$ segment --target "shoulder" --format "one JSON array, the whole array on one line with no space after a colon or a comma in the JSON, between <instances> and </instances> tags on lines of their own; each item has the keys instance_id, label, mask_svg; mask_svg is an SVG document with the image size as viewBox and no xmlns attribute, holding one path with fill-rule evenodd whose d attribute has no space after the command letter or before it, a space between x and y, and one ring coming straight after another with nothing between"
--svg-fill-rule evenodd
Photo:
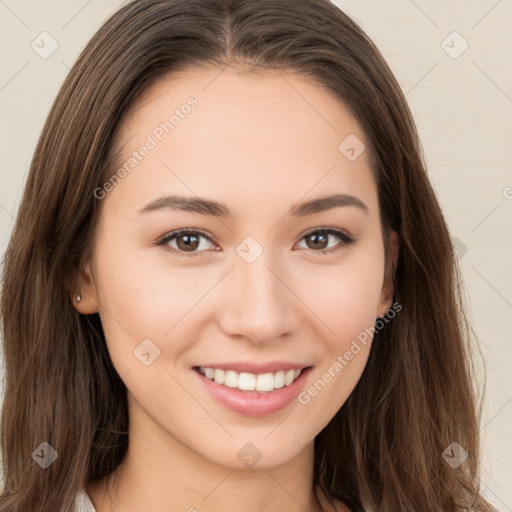
<instances>
[{"instance_id":1,"label":"shoulder","mask_svg":"<svg viewBox=\"0 0 512 512\"><path fill-rule=\"evenodd\" d=\"M96 512L96 511L86 491L82 487L77 494L75 500L75 512Z\"/></svg>"}]
</instances>

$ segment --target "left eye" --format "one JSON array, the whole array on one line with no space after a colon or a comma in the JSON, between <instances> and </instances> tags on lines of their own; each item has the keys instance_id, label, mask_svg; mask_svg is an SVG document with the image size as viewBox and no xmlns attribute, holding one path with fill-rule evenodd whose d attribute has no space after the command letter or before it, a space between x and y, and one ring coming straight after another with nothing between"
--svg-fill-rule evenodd
<instances>
[{"instance_id":1,"label":"left eye","mask_svg":"<svg viewBox=\"0 0 512 512\"><path fill-rule=\"evenodd\" d=\"M316 229L305 234L300 240L306 240L306 245L308 240L313 242L314 252L319 252L323 254L334 252L355 241L353 238L343 231L331 228L316 228ZM323 244L328 241L328 236L333 236L342 242L333 246L335 247L327 245L325 248ZM318 247L319 244L322 247Z\"/></svg>"},{"instance_id":2,"label":"left eye","mask_svg":"<svg viewBox=\"0 0 512 512\"><path fill-rule=\"evenodd\" d=\"M177 252L184 256L201 256L208 248L208 242L213 244L208 234L202 231L196 230L180 230L168 234L158 241L155 245L164 246L165 249ZM307 244L312 242L313 247L307 247L315 252L319 252L323 254L334 252L355 241L353 238L343 231L331 228L318 228L307 233L301 237L301 241L305 239ZM340 242L333 247L328 245L324 247L323 243L328 242L329 236L337 238ZM202 243L201 239L206 240L206 243ZM175 241L178 246L173 246Z\"/></svg>"}]
</instances>

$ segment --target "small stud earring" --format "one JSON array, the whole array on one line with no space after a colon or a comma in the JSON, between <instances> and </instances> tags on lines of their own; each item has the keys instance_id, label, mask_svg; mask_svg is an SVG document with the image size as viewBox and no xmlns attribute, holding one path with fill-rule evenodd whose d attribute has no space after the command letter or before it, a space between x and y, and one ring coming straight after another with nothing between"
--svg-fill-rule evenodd
<instances>
[{"instance_id":1,"label":"small stud earring","mask_svg":"<svg viewBox=\"0 0 512 512\"><path fill-rule=\"evenodd\" d=\"M81 300L81 294L77 294L76 299L77 302L80 302Z\"/></svg>"}]
</instances>

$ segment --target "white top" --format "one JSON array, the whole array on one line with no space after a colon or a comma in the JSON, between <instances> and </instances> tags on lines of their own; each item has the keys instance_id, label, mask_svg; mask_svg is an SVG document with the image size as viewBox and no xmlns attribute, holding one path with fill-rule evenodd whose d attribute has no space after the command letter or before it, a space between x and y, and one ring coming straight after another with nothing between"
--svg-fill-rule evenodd
<instances>
[{"instance_id":1,"label":"white top","mask_svg":"<svg viewBox=\"0 0 512 512\"><path fill-rule=\"evenodd\" d=\"M84 489L80 489L76 497L75 502L75 512L97 512L93 505L88 495Z\"/></svg>"}]
</instances>

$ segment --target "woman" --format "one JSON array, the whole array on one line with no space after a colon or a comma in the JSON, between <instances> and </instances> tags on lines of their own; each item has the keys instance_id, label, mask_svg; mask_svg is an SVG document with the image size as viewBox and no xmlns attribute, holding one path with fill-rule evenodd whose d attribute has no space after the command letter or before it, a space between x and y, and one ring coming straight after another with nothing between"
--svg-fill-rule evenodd
<instances>
[{"instance_id":1,"label":"woman","mask_svg":"<svg viewBox=\"0 0 512 512\"><path fill-rule=\"evenodd\" d=\"M421 511L492 510L478 492L478 418L469 348L471 331L464 316L457 268L447 227L426 172L414 123L402 92L380 53L356 24L326 0L136 0L121 8L94 36L69 74L52 108L37 147L5 261L2 308L7 377L1 429L5 479L0 510L94 510L98 512L148 510L262 510Z\"/></svg>"}]
</instances>

